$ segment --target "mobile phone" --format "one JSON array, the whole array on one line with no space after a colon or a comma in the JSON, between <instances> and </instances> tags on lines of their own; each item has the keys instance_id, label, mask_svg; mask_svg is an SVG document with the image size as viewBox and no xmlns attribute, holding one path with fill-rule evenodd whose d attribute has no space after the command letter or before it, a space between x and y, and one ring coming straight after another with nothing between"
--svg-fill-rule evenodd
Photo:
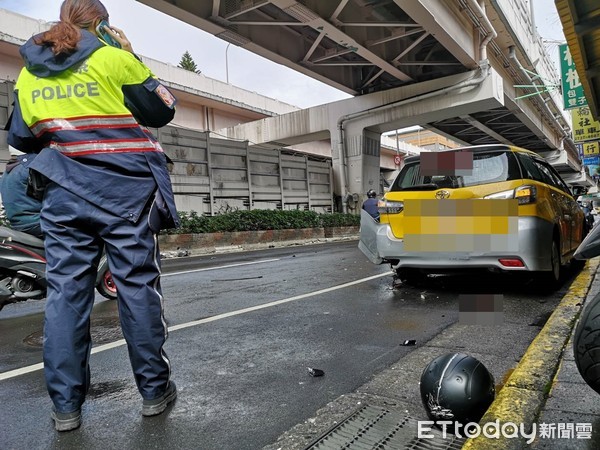
<instances>
[{"instance_id":1,"label":"mobile phone","mask_svg":"<svg viewBox=\"0 0 600 450\"><path fill-rule=\"evenodd\" d=\"M105 32L104 26L110 28L109 24L106 20L102 20L96 28L96 32L101 39L109 45L117 48L121 48L120 43L113 38L106 30Z\"/></svg>"}]
</instances>

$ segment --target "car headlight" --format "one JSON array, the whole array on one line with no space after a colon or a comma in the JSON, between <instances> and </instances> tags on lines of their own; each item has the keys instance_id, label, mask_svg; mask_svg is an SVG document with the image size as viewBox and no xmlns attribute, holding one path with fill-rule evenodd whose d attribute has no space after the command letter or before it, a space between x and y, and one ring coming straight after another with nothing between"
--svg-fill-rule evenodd
<instances>
[{"instance_id":1,"label":"car headlight","mask_svg":"<svg viewBox=\"0 0 600 450\"><path fill-rule=\"evenodd\" d=\"M397 214L403 211L404 207L404 202L400 201L389 201L385 199L378 200L378 210L379 214Z\"/></svg>"}]
</instances>

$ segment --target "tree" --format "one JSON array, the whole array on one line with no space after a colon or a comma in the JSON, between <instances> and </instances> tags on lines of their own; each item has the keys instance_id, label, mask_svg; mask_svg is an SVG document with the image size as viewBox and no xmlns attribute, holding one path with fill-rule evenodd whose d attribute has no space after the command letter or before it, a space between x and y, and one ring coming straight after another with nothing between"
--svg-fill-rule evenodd
<instances>
[{"instance_id":1,"label":"tree","mask_svg":"<svg viewBox=\"0 0 600 450\"><path fill-rule=\"evenodd\" d=\"M178 66L179 67L189 71L191 71L195 73L201 73L201 72L198 68L191 55L188 51L185 51Z\"/></svg>"}]
</instances>

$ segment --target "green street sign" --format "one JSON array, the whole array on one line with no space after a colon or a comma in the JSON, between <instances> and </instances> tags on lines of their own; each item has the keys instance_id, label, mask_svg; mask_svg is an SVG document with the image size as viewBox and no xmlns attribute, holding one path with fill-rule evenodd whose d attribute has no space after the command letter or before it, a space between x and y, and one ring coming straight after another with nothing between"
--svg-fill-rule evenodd
<instances>
[{"instance_id":1,"label":"green street sign","mask_svg":"<svg viewBox=\"0 0 600 450\"><path fill-rule=\"evenodd\" d=\"M584 91L569 48L567 44L561 44L559 47L559 51L561 66L561 73L564 105L564 109L572 109L587 105L587 101L585 97Z\"/></svg>"}]
</instances>

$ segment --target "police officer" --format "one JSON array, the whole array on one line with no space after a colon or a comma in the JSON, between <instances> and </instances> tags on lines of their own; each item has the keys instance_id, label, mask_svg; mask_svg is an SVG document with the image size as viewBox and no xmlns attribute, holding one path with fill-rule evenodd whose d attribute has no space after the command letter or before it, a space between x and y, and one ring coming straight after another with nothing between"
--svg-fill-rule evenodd
<instances>
[{"instance_id":1,"label":"police officer","mask_svg":"<svg viewBox=\"0 0 600 450\"><path fill-rule=\"evenodd\" d=\"M12 229L30 234L37 237L42 238L42 234L40 226L40 218L41 202L27 195L27 186L29 171L21 164L36 155L27 155L11 146L9 149L10 158L6 166L6 169L0 180L0 193L7 218Z\"/></svg>"},{"instance_id":2,"label":"police officer","mask_svg":"<svg viewBox=\"0 0 600 450\"><path fill-rule=\"evenodd\" d=\"M379 213L377 205L378 201L376 198L377 194L372 188L367 193L367 200L363 203L362 208L363 209L372 216L375 220L379 220Z\"/></svg>"},{"instance_id":3,"label":"police officer","mask_svg":"<svg viewBox=\"0 0 600 450\"><path fill-rule=\"evenodd\" d=\"M47 31L32 38L19 50L26 64L15 85L15 104L7 141L15 147L38 155L28 166L38 193L43 195L41 225L45 238L48 283L44 330L44 367L47 387L54 406L52 414L57 431L76 429L81 422L81 408L90 384L90 316L93 305L96 268L104 246L112 275L118 289L120 319L136 383L143 399L141 413L145 416L160 414L176 397L176 386L170 379L170 363L163 349L168 334L163 312L157 234L160 229L179 226L164 151L147 127L162 127L174 117L176 100L135 55L129 41L121 30L108 26L108 12L99 0L66 0L61 4L60 21ZM106 44L106 33L122 48Z\"/></svg>"}]
</instances>

